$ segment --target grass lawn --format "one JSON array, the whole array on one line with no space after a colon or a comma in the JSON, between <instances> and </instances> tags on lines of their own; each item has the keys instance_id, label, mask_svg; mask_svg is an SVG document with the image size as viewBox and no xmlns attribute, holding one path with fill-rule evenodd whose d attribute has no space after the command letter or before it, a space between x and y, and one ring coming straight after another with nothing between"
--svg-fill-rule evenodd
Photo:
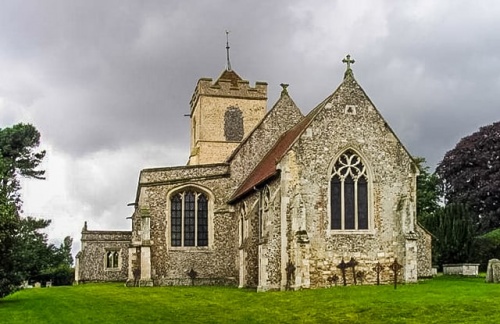
<instances>
[{"instance_id":1,"label":"grass lawn","mask_svg":"<svg viewBox=\"0 0 500 324\"><path fill-rule=\"evenodd\" d=\"M23 290L0 300L0 323L152 323L156 322L171 323L500 323L500 285L484 283L484 277L476 278L446 277L442 276L416 284L399 286L395 291L392 285L376 286L353 286L291 292L276 292L258 293L248 290L226 287L159 287L127 288L120 284L91 284L69 287L58 287Z\"/></svg>"}]
</instances>

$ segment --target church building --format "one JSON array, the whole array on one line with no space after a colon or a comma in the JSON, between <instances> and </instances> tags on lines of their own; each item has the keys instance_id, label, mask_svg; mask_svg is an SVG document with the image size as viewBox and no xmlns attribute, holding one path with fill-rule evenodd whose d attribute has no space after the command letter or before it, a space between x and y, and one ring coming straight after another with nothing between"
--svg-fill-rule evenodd
<instances>
[{"instance_id":1,"label":"church building","mask_svg":"<svg viewBox=\"0 0 500 324\"><path fill-rule=\"evenodd\" d=\"M340 278L351 284L361 279L365 285L391 281L394 275L389 266L397 263L401 265L398 276L400 282L410 283L431 275L431 236L417 223L416 206L416 178L419 170L412 157L355 79L351 66L354 61L348 56L343 61L347 68L338 88L305 116L293 101L284 83L279 100L267 110L267 83L257 81L253 87L228 66L216 80L203 78L198 81L190 102L191 148L187 165L141 170L139 177L131 231L113 231L91 230L85 225L82 231L81 249L76 258L75 278L77 282L102 281L123 281L130 285L230 285L255 288L259 291L329 287Z\"/></svg>"}]
</instances>

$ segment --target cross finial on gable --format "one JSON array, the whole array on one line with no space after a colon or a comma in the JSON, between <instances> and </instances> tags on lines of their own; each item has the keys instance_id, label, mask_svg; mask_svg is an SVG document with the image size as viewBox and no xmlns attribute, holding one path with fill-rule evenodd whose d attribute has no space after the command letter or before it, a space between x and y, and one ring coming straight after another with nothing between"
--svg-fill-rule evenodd
<instances>
[{"instance_id":1,"label":"cross finial on gable","mask_svg":"<svg viewBox=\"0 0 500 324\"><path fill-rule=\"evenodd\" d=\"M344 78L348 75L352 75L351 64L354 64L355 62L355 60L351 58L350 54L348 54L347 53L346 58L343 59L342 62L347 64L346 71L345 70Z\"/></svg>"},{"instance_id":2,"label":"cross finial on gable","mask_svg":"<svg viewBox=\"0 0 500 324\"><path fill-rule=\"evenodd\" d=\"M283 88L282 89L281 95L287 94L288 93L287 88L290 85L288 84L282 83L279 85Z\"/></svg>"},{"instance_id":3,"label":"cross finial on gable","mask_svg":"<svg viewBox=\"0 0 500 324\"><path fill-rule=\"evenodd\" d=\"M347 64L347 70L351 69L350 65L355 63L355 60L351 60L351 56L348 54L347 53L346 58L343 59L342 62Z\"/></svg>"}]
</instances>

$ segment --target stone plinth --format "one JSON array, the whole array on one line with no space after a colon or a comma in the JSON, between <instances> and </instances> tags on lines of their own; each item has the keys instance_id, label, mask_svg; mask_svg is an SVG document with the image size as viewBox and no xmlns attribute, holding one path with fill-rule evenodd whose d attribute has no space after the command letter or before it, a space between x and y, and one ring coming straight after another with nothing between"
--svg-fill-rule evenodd
<instances>
[{"instance_id":1,"label":"stone plinth","mask_svg":"<svg viewBox=\"0 0 500 324\"><path fill-rule=\"evenodd\" d=\"M478 272L479 264L465 263L461 264L447 264L443 265L443 274L446 275L453 275L474 276L478 276Z\"/></svg>"}]
</instances>

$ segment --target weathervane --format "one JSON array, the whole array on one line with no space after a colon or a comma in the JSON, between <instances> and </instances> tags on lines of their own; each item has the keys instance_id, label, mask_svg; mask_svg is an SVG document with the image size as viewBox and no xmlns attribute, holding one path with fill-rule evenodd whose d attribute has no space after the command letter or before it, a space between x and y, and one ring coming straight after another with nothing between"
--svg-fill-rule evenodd
<instances>
[{"instance_id":1,"label":"weathervane","mask_svg":"<svg viewBox=\"0 0 500 324\"><path fill-rule=\"evenodd\" d=\"M229 36L228 36L230 31L226 30L226 44L227 60L227 64L226 69L229 71L231 71L231 66L230 62L229 49L230 49L229 44Z\"/></svg>"}]
</instances>

